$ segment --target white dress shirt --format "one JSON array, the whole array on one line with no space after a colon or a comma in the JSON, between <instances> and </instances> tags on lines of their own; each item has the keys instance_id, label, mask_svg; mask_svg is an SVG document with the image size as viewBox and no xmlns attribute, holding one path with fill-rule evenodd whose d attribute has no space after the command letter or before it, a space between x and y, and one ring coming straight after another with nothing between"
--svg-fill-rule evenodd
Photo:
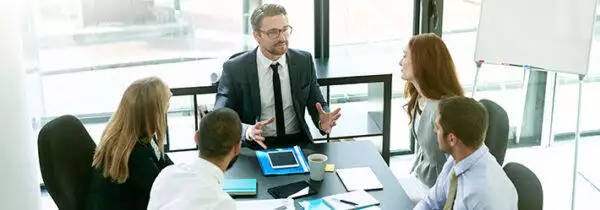
<instances>
[{"instance_id":1,"label":"white dress shirt","mask_svg":"<svg viewBox=\"0 0 600 210\"><path fill-rule=\"evenodd\" d=\"M457 164L452 156L449 157L436 181L435 185L431 188L427 196L414 208L419 210L432 209L443 209L448 196L451 178L451 171L454 170L457 177L457 190L455 199L453 209L458 210L477 210L481 209L492 210L517 210L517 204L518 198L516 190L514 186L494 157L489 152L488 148L484 144L480 148Z\"/></svg>"},{"instance_id":2,"label":"white dress shirt","mask_svg":"<svg viewBox=\"0 0 600 210\"><path fill-rule=\"evenodd\" d=\"M261 108L261 112L260 121L264 121L276 116L275 109L275 103L273 85L273 71L270 66L275 63L279 63L278 70L281 86L282 100L286 134L295 134L300 132L299 127L299 123L296 117L293 105L291 86L288 67L285 54L280 57L277 61L273 61L264 56L260 47L257 51L257 65L259 86L260 90ZM263 136L268 137L273 137L277 135L276 128L277 118L274 122L263 127Z\"/></svg>"},{"instance_id":3,"label":"white dress shirt","mask_svg":"<svg viewBox=\"0 0 600 210\"><path fill-rule=\"evenodd\" d=\"M170 166L162 170L156 179L152 187L148 206L148 210L236 210L236 203L222 188L223 172L215 165L201 158L190 164L178 164Z\"/></svg>"}]
</instances>

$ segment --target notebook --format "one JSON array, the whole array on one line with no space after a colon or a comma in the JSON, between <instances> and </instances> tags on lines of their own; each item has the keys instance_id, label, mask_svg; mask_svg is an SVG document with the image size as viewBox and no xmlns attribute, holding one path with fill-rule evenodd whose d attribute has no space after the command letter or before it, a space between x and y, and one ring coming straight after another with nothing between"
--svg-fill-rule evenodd
<instances>
[{"instance_id":1,"label":"notebook","mask_svg":"<svg viewBox=\"0 0 600 210\"><path fill-rule=\"evenodd\" d=\"M384 188L381 183L370 167L360 167L358 168L339 169L335 171L348 192L358 190L379 190Z\"/></svg>"},{"instance_id":2,"label":"notebook","mask_svg":"<svg viewBox=\"0 0 600 210\"><path fill-rule=\"evenodd\" d=\"M380 205L379 201L372 196L368 193L362 190L358 190L356 191L340 194L324 197L323 199L326 204L333 209L337 210L356 209L380 209L376 205ZM356 205L346 203L342 201L347 201L355 203Z\"/></svg>"},{"instance_id":3,"label":"notebook","mask_svg":"<svg viewBox=\"0 0 600 210\"><path fill-rule=\"evenodd\" d=\"M257 193L257 180L255 179L224 179L223 182L223 190L228 193L228 194L233 196L240 195L256 195Z\"/></svg>"}]
</instances>

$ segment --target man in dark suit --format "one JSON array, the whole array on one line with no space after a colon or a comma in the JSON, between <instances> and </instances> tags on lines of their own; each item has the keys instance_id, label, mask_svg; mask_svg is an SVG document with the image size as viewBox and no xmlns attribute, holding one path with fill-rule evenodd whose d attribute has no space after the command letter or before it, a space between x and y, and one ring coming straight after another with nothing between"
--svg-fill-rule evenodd
<instances>
[{"instance_id":1,"label":"man in dark suit","mask_svg":"<svg viewBox=\"0 0 600 210\"><path fill-rule=\"evenodd\" d=\"M245 146L256 149L271 147L284 147L312 142L312 137L304 117L307 108L316 127L320 129L322 133L329 133L336 124L336 120L340 117L340 108L330 113L328 106L321 93L318 85L311 53L298 50L288 49L288 40L293 28L288 23L286 10L281 6L276 4L264 4L255 10L251 17L251 23L253 27L253 35L259 44L258 48L233 57L224 64L218 88L215 105L215 109L225 107L235 110L239 115L243 124L242 137Z\"/></svg>"}]
</instances>

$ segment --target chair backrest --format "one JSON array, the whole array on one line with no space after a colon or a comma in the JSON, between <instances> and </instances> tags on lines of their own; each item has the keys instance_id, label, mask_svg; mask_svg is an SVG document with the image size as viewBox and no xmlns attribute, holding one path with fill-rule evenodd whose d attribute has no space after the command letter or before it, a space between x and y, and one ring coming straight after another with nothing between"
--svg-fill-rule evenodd
<instances>
[{"instance_id":1,"label":"chair backrest","mask_svg":"<svg viewBox=\"0 0 600 210\"><path fill-rule=\"evenodd\" d=\"M511 162L506 164L503 168L508 177L511 181L515 187L518 194L518 209L535 210L539 210L543 209L543 190L540 182L536 175L532 171L526 167L518 163Z\"/></svg>"},{"instance_id":2,"label":"chair backrest","mask_svg":"<svg viewBox=\"0 0 600 210\"><path fill-rule=\"evenodd\" d=\"M500 106L494 102L486 99L479 100L484 105L488 112L489 122L485 140L485 144L489 149L490 153L495 157L498 163L502 166L505 156L507 148L509 131L509 119L507 114L505 110Z\"/></svg>"},{"instance_id":3,"label":"chair backrest","mask_svg":"<svg viewBox=\"0 0 600 210\"><path fill-rule=\"evenodd\" d=\"M220 74L213 73L212 75L211 73L211 77L212 85L214 86L218 86L220 81ZM243 51L234 54L229 57L228 60L232 59L241 55L247 52L248 51Z\"/></svg>"},{"instance_id":4,"label":"chair backrest","mask_svg":"<svg viewBox=\"0 0 600 210\"><path fill-rule=\"evenodd\" d=\"M92 160L96 145L81 122L73 116L69 115L65 115L48 122L40 131L38 138L38 149L41 172L44 184L59 209L64 210L75 210L84 209L88 193Z\"/></svg>"},{"instance_id":5,"label":"chair backrest","mask_svg":"<svg viewBox=\"0 0 600 210\"><path fill-rule=\"evenodd\" d=\"M229 59L232 59L238 56L247 52L248 51L244 51L236 53L229 57Z\"/></svg>"}]
</instances>

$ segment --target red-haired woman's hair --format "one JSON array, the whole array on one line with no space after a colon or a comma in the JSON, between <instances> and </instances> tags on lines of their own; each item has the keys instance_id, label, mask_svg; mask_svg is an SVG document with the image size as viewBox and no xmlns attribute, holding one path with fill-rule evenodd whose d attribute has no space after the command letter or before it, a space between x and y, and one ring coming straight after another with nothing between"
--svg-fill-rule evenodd
<instances>
[{"instance_id":1,"label":"red-haired woman's hair","mask_svg":"<svg viewBox=\"0 0 600 210\"><path fill-rule=\"evenodd\" d=\"M414 79L419 86L423 96L429 99L439 100L444 97L455 96L462 96L464 92L458 80L455 66L448 49L440 37L434 34L420 34L411 38L408 45L410 51L413 75ZM418 92L414 85L411 81L407 81L404 90L404 97L410 99L405 106L410 119L410 123L412 123L412 114L417 100Z\"/></svg>"}]
</instances>

